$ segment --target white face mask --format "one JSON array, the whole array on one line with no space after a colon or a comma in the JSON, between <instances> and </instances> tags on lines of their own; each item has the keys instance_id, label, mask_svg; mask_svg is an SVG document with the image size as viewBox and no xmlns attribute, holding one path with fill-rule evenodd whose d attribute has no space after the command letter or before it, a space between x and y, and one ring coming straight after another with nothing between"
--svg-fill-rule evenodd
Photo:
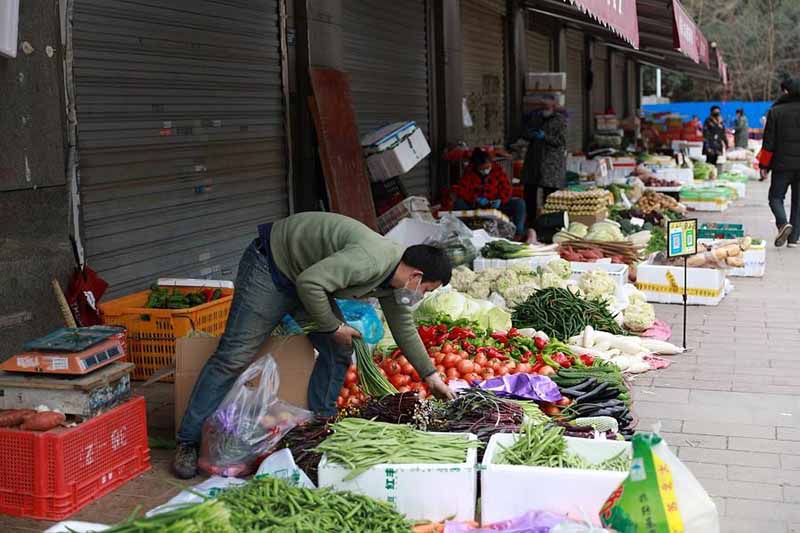
<instances>
[{"instance_id":1,"label":"white face mask","mask_svg":"<svg viewBox=\"0 0 800 533\"><path fill-rule=\"evenodd\" d=\"M479 169L478 172L481 176L485 176L484 177L489 175L491 171L491 168L485 168L483 169Z\"/></svg>"},{"instance_id":2,"label":"white face mask","mask_svg":"<svg viewBox=\"0 0 800 533\"><path fill-rule=\"evenodd\" d=\"M418 292L422 282L422 277L420 277L415 289L408 289L408 281L403 288L395 289L394 294L395 300L399 305L412 306L420 302L425 294Z\"/></svg>"},{"instance_id":3,"label":"white face mask","mask_svg":"<svg viewBox=\"0 0 800 533\"><path fill-rule=\"evenodd\" d=\"M548 117L553 115L553 111L549 109L545 109L542 111L542 115L546 117Z\"/></svg>"}]
</instances>

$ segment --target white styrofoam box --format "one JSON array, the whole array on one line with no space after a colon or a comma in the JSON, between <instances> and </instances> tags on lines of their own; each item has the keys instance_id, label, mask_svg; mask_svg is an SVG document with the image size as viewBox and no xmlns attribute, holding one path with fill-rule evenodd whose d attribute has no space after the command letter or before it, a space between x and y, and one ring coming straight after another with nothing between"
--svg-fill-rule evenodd
<instances>
[{"instance_id":1,"label":"white styrofoam box","mask_svg":"<svg viewBox=\"0 0 800 533\"><path fill-rule=\"evenodd\" d=\"M729 208L730 204L727 200L711 201L697 201L683 200L682 198L681 203L689 209L691 210L705 212L724 212Z\"/></svg>"},{"instance_id":2,"label":"white styrofoam box","mask_svg":"<svg viewBox=\"0 0 800 533\"><path fill-rule=\"evenodd\" d=\"M402 122L389 125L369 134L362 138L361 143L367 158L367 165L373 181L381 181L407 173L420 161L430 154L430 148L424 135L414 122Z\"/></svg>"},{"instance_id":3,"label":"white styrofoam box","mask_svg":"<svg viewBox=\"0 0 800 533\"><path fill-rule=\"evenodd\" d=\"M215 288L223 288L234 289L234 284L232 281L222 280L198 279L184 278L159 278L157 281L157 285L161 287L192 287Z\"/></svg>"},{"instance_id":4,"label":"white styrofoam box","mask_svg":"<svg viewBox=\"0 0 800 533\"><path fill-rule=\"evenodd\" d=\"M730 188L736 191L737 197L740 199L746 198L746 191L747 187L746 183L742 182L726 181L719 180L715 182L716 185L723 186Z\"/></svg>"},{"instance_id":5,"label":"white styrofoam box","mask_svg":"<svg viewBox=\"0 0 800 533\"><path fill-rule=\"evenodd\" d=\"M578 175L581 171L582 163L586 161L586 157L578 155L568 154L566 161L566 172L572 172Z\"/></svg>"},{"instance_id":6,"label":"white styrofoam box","mask_svg":"<svg viewBox=\"0 0 800 533\"><path fill-rule=\"evenodd\" d=\"M619 120L616 115L610 114L596 114L595 117L595 124L596 130L601 131L617 130L619 127Z\"/></svg>"},{"instance_id":7,"label":"white styrofoam box","mask_svg":"<svg viewBox=\"0 0 800 533\"><path fill-rule=\"evenodd\" d=\"M627 472L605 471L493 464L493 460L501 451L500 446L510 447L517 438L516 434L503 433L492 435L482 462L481 485L481 522L485 524L498 522L516 517L528 511L540 510L563 514L579 520L589 517L596 521L600 510L610 495L627 476ZM631 450L630 442L565 437L568 449L593 463L611 458L625 450Z\"/></svg>"},{"instance_id":8,"label":"white styrofoam box","mask_svg":"<svg viewBox=\"0 0 800 533\"><path fill-rule=\"evenodd\" d=\"M436 222L431 212L430 204L427 198L418 196L410 196L380 215L377 220L378 226L378 230L383 234L385 234L395 227L403 218L413 218L428 222Z\"/></svg>"},{"instance_id":9,"label":"white styrofoam box","mask_svg":"<svg viewBox=\"0 0 800 533\"><path fill-rule=\"evenodd\" d=\"M617 264L605 261L591 263L579 262L571 262L572 272L572 279L579 281L582 274L589 271L598 270L606 270L617 286L621 288L628 283L628 277L629 269L628 265L622 264Z\"/></svg>"},{"instance_id":10,"label":"white styrofoam box","mask_svg":"<svg viewBox=\"0 0 800 533\"><path fill-rule=\"evenodd\" d=\"M17 54L17 49L19 18L19 0L0 0L0 56L15 58Z\"/></svg>"},{"instance_id":11,"label":"white styrofoam box","mask_svg":"<svg viewBox=\"0 0 800 533\"><path fill-rule=\"evenodd\" d=\"M531 93L525 95L523 98L523 104L526 109L535 108L540 108L545 104L541 94ZM551 93L547 93L555 99L557 106L564 107L566 102L564 93L556 92Z\"/></svg>"},{"instance_id":12,"label":"white styrofoam box","mask_svg":"<svg viewBox=\"0 0 800 533\"><path fill-rule=\"evenodd\" d=\"M525 88L527 92L562 92L567 90L567 76L566 72L527 72L525 79Z\"/></svg>"},{"instance_id":13,"label":"white styrofoam box","mask_svg":"<svg viewBox=\"0 0 800 533\"><path fill-rule=\"evenodd\" d=\"M683 304L684 270L683 266L671 266L642 263L637 268L637 276L636 287L646 295L648 302ZM688 268L688 305L718 305L725 296L725 290L726 274L725 270L706 268Z\"/></svg>"},{"instance_id":14,"label":"white styrofoam box","mask_svg":"<svg viewBox=\"0 0 800 533\"><path fill-rule=\"evenodd\" d=\"M471 447L464 462L452 464L380 464L372 467L352 480L344 480L351 470L337 463L328 462L325 454L320 460L318 473L319 487L330 487L338 491L348 491L369 496L378 500L390 503L410 520L421 520L442 521L448 517L460 521L474 521L477 492L477 450ZM473 441L478 438L472 434L461 434ZM458 435L449 432L449 436Z\"/></svg>"},{"instance_id":15,"label":"white styrofoam box","mask_svg":"<svg viewBox=\"0 0 800 533\"><path fill-rule=\"evenodd\" d=\"M661 179L677 181L683 183L692 183L694 179L692 169L675 167L673 168L660 168L655 170L656 176Z\"/></svg>"},{"instance_id":16,"label":"white styrofoam box","mask_svg":"<svg viewBox=\"0 0 800 533\"><path fill-rule=\"evenodd\" d=\"M499 268L506 269L516 265L526 265L535 270L538 266L544 266L551 261L560 258L556 252L552 254L504 260L505 259L492 259L479 257L474 260L473 269L476 272L493 268Z\"/></svg>"},{"instance_id":17,"label":"white styrofoam box","mask_svg":"<svg viewBox=\"0 0 800 533\"><path fill-rule=\"evenodd\" d=\"M396 226L386 233L385 237L389 238L407 247L417 244L422 244L430 237L437 237L441 235L442 229L438 223L421 220L413 218L402 218Z\"/></svg>"}]
</instances>

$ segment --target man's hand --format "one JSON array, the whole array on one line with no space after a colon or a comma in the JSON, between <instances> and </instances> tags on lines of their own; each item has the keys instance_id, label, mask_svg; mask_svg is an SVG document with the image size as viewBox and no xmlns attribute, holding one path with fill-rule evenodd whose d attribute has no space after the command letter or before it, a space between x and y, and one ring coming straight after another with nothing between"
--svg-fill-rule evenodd
<instances>
[{"instance_id":1,"label":"man's hand","mask_svg":"<svg viewBox=\"0 0 800 533\"><path fill-rule=\"evenodd\" d=\"M445 399L450 400L455 399L456 395L450 387L444 383L441 377L436 371L424 379L429 388L430 393L439 399Z\"/></svg>"},{"instance_id":2,"label":"man's hand","mask_svg":"<svg viewBox=\"0 0 800 533\"><path fill-rule=\"evenodd\" d=\"M354 328L346 324L342 324L333 334L334 341L340 344L346 346L351 346L353 342L352 340L355 336L355 338L361 338L362 336L360 332Z\"/></svg>"},{"instance_id":3,"label":"man's hand","mask_svg":"<svg viewBox=\"0 0 800 533\"><path fill-rule=\"evenodd\" d=\"M764 181L768 179L770 170L766 168L760 168L759 173L760 171L760 181Z\"/></svg>"}]
</instances>

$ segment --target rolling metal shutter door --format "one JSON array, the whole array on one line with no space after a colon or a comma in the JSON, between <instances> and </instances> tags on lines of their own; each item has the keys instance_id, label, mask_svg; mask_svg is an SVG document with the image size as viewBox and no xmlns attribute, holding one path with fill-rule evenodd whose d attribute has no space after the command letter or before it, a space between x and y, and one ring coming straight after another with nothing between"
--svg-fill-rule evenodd
<instances>
[{"instance_id":1,"label":"rolling metal shutter door","mask_svg":"<svg viewBox=\"0 0 800 533\"><path fill-rule=\"evenodd\" d=\"M567 150L573 152L583 150L584 144L585 89L584 74L584 42L582 33L569 30L567 34L567 84L566 107L569 114L567 138Z\"/></svg>"},{"instance_id":2,"label":"rolling metal shutter door","mask_svg":"<svg viewBox=\"0 0 800 533\"><path fill-rule=\"evenodd\" d=\"M550 72L552 69L552 40L549 36L530 30L526 30L526 37L527 72Z\"/></svg>"},{"instance_id":3,"label":"rolling metal shutter door","mask_svg":"<svg viewBox=\"0 0 800 533\"><path fill-rule=\"evenodd\" d=\"M389 3L382 0L343 0L343 14L344 68L351 76L351 91L360 134L365 134L387 124L403 121L415 121L430 143L429 126L428 56L427 39L427 10L425 0L411 0ZM410 194L430 196L430 155L401 178Z\"/></svg>"},{"instance_id":4,"label":"rolling metal shutter door","mask_svg":"<svg viewBox=\"0 0 800 533\"><path fill-rule=\"evenodd\" d=\"M611 84L611 99L612 105L618 117L622 118L625 114L625 92L626 88L625 69L625 60L621 53L611 52L611 71L612 75Z\"/></svg>"},{"instance_id":5,"label":"rolling metal shutter door","mask_svg":"<svg viewBox=\"0 0 800 533\"><path fill-rule=\"evenodd\" d=\"M289 211L287 184L279 21L277 0L228 0L224 2L199 0L79 0L75 2L73 34L83 225L89 264L111 284L111 296L145 288L161 276L233 278L243 249L255 238L258 224L286 216Z\"/></svg>"},{"instance_id":6,"label":"rolling metal shutter door","mask_svg":"<svg viewBox=\"0 0 800 533\"><path fill-rule=\"evenodd\" d=\"M603 114L607 110L608 104L608 49L604 46L597 44L594 47L592 65L593 76L592 93L592 108L591 112L592 120L592 127L594 127L594 120L593 118L595 114Z\"/></svg>"},{"instance_id":7,"label":"rolling metal shutter door","mask_svg":"<svg viewBox=\"0 0 800 533\"><path fill-rule=\"evenodd\" d=\"M637 78L639 77L639 68L638 64L631 60L627 60L628 70L627 68L628 74L626 82L627 89L626 93L627 97L626 101L627 103L625 111L626 116L631 116L635 114L639 104L639 99Z\"/></svg>"},{"instance_id":8,"label":"rolling metal shutter door","mask_svg":"<svg viewBox=\"0 0 800 533\"><path fill-rule=\"evenodd\" d=\"M505 86L504 57L505 29L504 18L505 2L484 0L462 0L461 5L463 36L463 89L474 127L464 129L464 137L468 145L496 144L505 142Z\"/></svg>"}]
</instances>

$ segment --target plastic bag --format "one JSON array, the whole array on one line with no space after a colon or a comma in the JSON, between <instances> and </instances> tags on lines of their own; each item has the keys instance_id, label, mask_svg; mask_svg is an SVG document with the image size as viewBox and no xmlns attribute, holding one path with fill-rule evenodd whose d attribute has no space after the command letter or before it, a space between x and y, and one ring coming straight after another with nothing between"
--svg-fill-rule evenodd
<instances>
[{"instance_id":1,"label":"plastic bag","mask_svg":"<svg viewBox=\"0 0 800 533\"><path fill-rule=\"evenodd\" d=\"M464 523L449 521L445 522L444 533L489 533L497 531L508 533L549 533L553 532L570 533L608 533L607 530L595 527L589 524L574 521L562 515L546 511L529 511L524 514L514 518L476 528Z\"/></svg>"},{"instance_id":2,"label":"plastic bag","mask_svg":"<svg viewBox=\"0 0 800 533\"><path fill-rule=\"evenodd\" d=\"M88 533L104 531L112 527L96 523L77 521L68 520L56 524L47 529L44 533Z\"/></svg>"},{"instance_id":3,"label":"plastic bag","mask_svg":"<svg viewBox=\"0 0 800 533\"><path fill-rule=\"evenodd\" d=\"M305 488L313 489L317 488L304 471L298 467L294 461L291 449L285 448L269 455L260 465L256 473L256 477L273 477L285 480L289 485Z\"/></svg>"},{"instance_id":4,"label":"plastic bag","mask_svg":"<svg viewBox=\"0 0 800 533\"><path fill-rule=\"evenodd\" d=\"M237 380L214 413L204 423L201 449L198 464L201 469L211 474L236 477L248 475L253 472L259 459L264 457L280 440L286 433L297 425L312 418L312 413L278 399L279 379L277 364L272 356L268 354L253 363Z\"/></svg>"},{"instance_id":5,"label":"plastic bag","mask_svg":"<svg viewBox=\"0 0 800 533\"><path fill-rule=\"evenodd\" d=\"M351 326L361 332L366 343L372 345L376 344L383 338L384 332L383 324L374 307L368 302L356 300L343 300L337 299L336 302L343 315L344 320Z\"/></svg>"},{"instance_id":6,"label":"plastic bag","mask_svg":"<svg viewBox=\"0 0 800 533\"><path fill-rule=\"evenodd\" d=\"M687 467L676 457L657 433L637 433L633 439L633 458L629 475L607 500L600 512L600 518L603 525L614 529L620 533L636 533L642 531L657 533L719 533L719 520L715 504Z\"/></svg>"},{"instance_id":7,"label":"plastic bag","mask_svg":"<svg viewBox=\"0 0 800 533\"><path fill-rule=\"evenodd\" d=\"M424 243L444 249L450 258L453 267L464 265L470 266L478 254L472 242L472 231L457 217L449 213L442 214L439 225L440 229L439 235L425 239Z\"/></svg>"},{"instance_id":8,"label":"plastic bag","mask_svg":"<svg viewBox=\"0 0 800 533\"><path fill-rule=\"evenodd\" d=\"M241 479L227 477L213 476L208 479L186 490L185 489L165 503L156 507L144 514L149 517L176 509L191 504L202 503L207 498L214 497L228 488L240 485L247 482Z\"/></svg>"}]
</instances>

